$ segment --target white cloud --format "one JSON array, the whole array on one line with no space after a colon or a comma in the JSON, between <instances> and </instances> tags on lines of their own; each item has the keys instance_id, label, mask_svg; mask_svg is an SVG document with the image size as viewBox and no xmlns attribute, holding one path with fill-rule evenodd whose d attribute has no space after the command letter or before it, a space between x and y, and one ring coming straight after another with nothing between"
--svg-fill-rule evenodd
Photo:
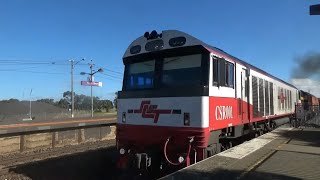
<instances>
[{"instance_id":1,"label":"white cloud","mask_svg":"<svg viewBox=\"0 0 320 180\"><path fill-rule=\"evenodd\" d=\"M308 92L314 95L319 98L320 96L320 81L313 80L309 78L305 78L301 79L293 78L292 80L291 78L291 83L299 89L303 90L304 91Z\"/></svg>"}]
</instances>

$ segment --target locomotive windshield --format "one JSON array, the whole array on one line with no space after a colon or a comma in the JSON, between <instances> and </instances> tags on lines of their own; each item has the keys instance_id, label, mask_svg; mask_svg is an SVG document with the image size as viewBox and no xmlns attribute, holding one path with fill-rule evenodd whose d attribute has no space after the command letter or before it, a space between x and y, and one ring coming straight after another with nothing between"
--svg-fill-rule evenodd
<instances>
[{"instance_id":1,"label":"locomotive windshield","mask_svg":"<svg viewBox=\"0 0 320 180\"><path fill-rule=\"evenodd\" d=\"M152 60L148 61L136 63L135 63L127 65L127 70L125 80L126 88L127 90L140 89L152 88L153 86L154 78L155 60Z\"/></svg>"},{"instance_id":2,"label":"locomotive windshield","mask_svg":"<svg viewBox=\"0 0 320 180\"><path fill-rule=\"evenodd\" d=\"M197 55L193 55L176 57L168 58L164 58L163 64L163 68L161 84L165 87L175 86L190 85L201 85L201 56L202 55L198 54Z\"/></svg>"},{"instance_id":3,"label":"locomotive windshield","mask_svg":"<svg viewBox=\"0 0 320 180\"><path fill-rule=\"evenodd\" d=\"M201 59L202 55L200 54L193 54L195 55L180 56L165 58L160 58L156 60L150 60L141 62L126 64L126 71L124 79L124 90L128 90L149 89L157 87L161 87L194 86L200 86L202 81Z\"/></svg>"}]
</instances>

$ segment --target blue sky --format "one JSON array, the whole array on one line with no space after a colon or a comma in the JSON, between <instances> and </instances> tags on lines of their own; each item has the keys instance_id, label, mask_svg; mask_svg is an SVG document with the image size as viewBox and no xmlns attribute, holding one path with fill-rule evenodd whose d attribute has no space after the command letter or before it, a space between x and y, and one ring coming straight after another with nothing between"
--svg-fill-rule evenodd
<instances>
[{"instance_id":1,"label":"blue sky","mask_svg":"<svg viewBox=\"0 0 320 180\"><path fill-rule=\"evenodd\" d=\"M87 78L78 74L83 71L88 72L89 68L87 64L92 58L97 68L105 68L104 74L98 74L95 79L103 82L103 87L94 87L94 95L104 99L112 99L115 92L121 89L123 68L122 57L125 50L131 42L146 31L172 29L184 31L202 40L207 43L220 48L284 80L289 81L291 72L295 65L294 59L311 52L319 52L320 33L320 16L309 16L309 5L319 3L318 0L301 1L297 0L279 0L258 1L254 0L240 1L174 1L170 0L154 1L126 1L118 0L113 2L100 0L2 0L0 4L0 66L1 94L0 99L16 98L21 99L29 99L30 88L34 89L31 95L33 99L46 98L60 99L64 91L70 90L70 66L68 60L73 59L77 61L83 58L87 60L77 65L75 69L75 92L90 95L90 88L80 86L80 81Z\"/></svg>"}]
</instances>

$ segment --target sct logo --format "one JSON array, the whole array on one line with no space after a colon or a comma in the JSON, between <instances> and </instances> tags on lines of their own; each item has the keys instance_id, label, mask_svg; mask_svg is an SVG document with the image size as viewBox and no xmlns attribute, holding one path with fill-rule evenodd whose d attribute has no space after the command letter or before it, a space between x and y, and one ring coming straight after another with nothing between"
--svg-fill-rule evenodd
<instances>
[{"instance_id":1,"label":"sct logo","mask_svg":"<svg viewBox=\"0 0 320 180\"><path fill-rule=\"evenodd\" d=\"M159 118L160 114L169 114L173 113L173 110L169 109L157 109L158 105L155 105L151 104L151 101L142 101L139 109L129 109L128 112L129 113L141 114L142 118L152 118L154 121L154 123L157 123Z\"/></svg>"},{"instance_id":2,"label":"sct logo","mask_svg":"<svg viewBox=\"0 0 320 180\"><path fill-rule=\"evenodd\" d=\"M231 119L233 118L232 107L233 106L216 106L215 114L216 118L216 120L220 120Z\"/></svg>"}]
</instances>

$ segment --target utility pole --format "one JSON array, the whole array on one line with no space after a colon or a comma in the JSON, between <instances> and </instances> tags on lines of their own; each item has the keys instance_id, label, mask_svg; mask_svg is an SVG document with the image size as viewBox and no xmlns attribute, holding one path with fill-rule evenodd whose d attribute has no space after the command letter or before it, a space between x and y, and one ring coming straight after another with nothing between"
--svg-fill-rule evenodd
<instances>
[{"instance_id":1,"label":"utility pole","mask_svg":"<svg viewBox=\"0 0 320 180\"><path fill-rule=\"evenodd\" d=\"M74 91L73 84L74 84L73 80L74 82L73 78L74 74L73 76L74 72L74 66L80 62L85 60L83 59L81 60L76 62L76 64L73 59L70 60L71 64L71 118L74 118Z\"/></svg>"},{"instance_id":2,"label":"utility pole","mask_svg":"<svg viewBox=\"0 0 320 180\"><path fill-rule=\"evenodd\" d=\"M71 118L74 118L74 95L73 90L74 92L73 87L73 78L74 64L74 60L72 60L74 59L70 60L71 64Z\"/></svg>"},{"instance_id":3,"label":"utility pole","mask_svg":"<svg viewBox=\"0 0 320 180\"><path fill-rule=\"evenodd\" d=\"M89 63L90 67L90 81L92 84L93 80L93 68L94 64L92 63L92 59L90 65ZM91 117L93 117L93 88L91 84Z\"/></svg>"},{"instance_id":4,"label":"utility pole","mask_svg":"<svg viewBox=\"0 0 320 180\"><path fill-rule=\"evenodd\" d=\"M80 74L83 75L88 74L89 76L89 80L88 80L91 87L91 117L93 117L93 87L92 87L94 82L94 78L93 76L94 74L99 72L103 72L103 70L104 69L100 68L96 71L93 71L93 66L96 64L93 64L92 59L90 64L89 62L90 72L90 73L81 72Z\"/></svg>"},{"instance_id":5,"label":"utility pole","mask_svg":"<svg viewBox=\"0 0 320 180\"><path fill-rule=\"evenodd\" d=\"M32 120L32 112L31 99L32 89L31 87L30 96L30 109L29 107L30 111L29 113L30 115L30 120Z\"/></svg>"}]
</instances>

